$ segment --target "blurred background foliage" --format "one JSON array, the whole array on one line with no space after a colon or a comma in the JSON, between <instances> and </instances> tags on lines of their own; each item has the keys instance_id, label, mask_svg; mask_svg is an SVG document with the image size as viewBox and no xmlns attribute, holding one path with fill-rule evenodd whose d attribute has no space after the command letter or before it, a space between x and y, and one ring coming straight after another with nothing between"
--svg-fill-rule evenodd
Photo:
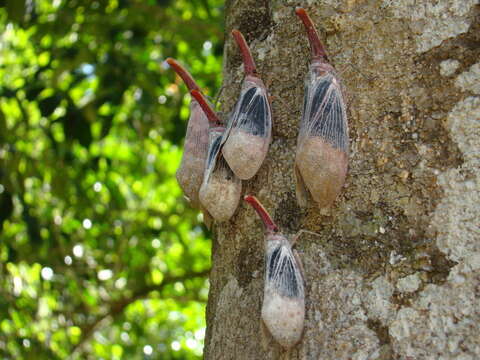
<instances>
[{"instance_id":1,"label":"blurred background foliage","mask_svg":"<svg viewBox=\"0 0 480 360\"><path fill-rule=\"evenodd\" d=\"M208 289L207 275L210 265L210 244L197 212L188 207L173 176L180 160L188 113L189 97L183 84L163 60L170 55L185 64L208 95L214 95L220 87L223 45L223 1L214 0L0 0L0 203L0 359L201 359L205 327L204 312Z\"/></svg>"}]
</instances>

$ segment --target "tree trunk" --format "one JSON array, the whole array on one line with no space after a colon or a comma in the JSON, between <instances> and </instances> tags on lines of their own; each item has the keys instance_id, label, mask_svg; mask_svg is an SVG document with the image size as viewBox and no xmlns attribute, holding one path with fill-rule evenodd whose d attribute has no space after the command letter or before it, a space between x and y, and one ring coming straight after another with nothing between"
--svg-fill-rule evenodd
<instances>
[{"instance_id":1,"label":"tree trunk","mask_svg":"<svg viewBox=\"0 0 480 360\"><path fill-rule=\"evenodd\" d=\"M252 209L242 201L232 221L214 226L213 265L207 315L205 359L472 359L480 357L480 182L479 178L480 146L480 29L477 0L334 0L306 1L306 7L347 90L350 146L349 171L344 189L331 209L319 210L312 201L304 211L297 206L293 171L296 143L303 100L304 80L310 59L309 47L303 26L295 14L296 1L231 0L227 4L223 104L225 112L231 110L238 96L243 73L239 52L229 33L235 28L243 32L250 45L260 73L272 96L273 138L268 155L257 176L243 184L245 194L256 195L286 235L302 229L317 232L319 236L303 235L296 245L305 271L306 295L306 320L302 342L286 353L261 326L260 313L263 295L264 248L262 224Z\"/></svg>"}]
</instances>

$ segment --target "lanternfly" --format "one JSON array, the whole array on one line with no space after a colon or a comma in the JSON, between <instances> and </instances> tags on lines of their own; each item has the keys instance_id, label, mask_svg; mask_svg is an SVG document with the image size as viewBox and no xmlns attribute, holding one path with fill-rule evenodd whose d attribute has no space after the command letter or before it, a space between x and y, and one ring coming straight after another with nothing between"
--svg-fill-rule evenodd
<instances>
[{"instance_id":1,"label":"lanternfly","mask_svg":"<svg viewBox=\"0 0 480 360\"><path fill-rule=\"evenodd\" d=\"M229 220L234 213L239 203L241 192L241 181L232 171L221 154L221 148L225 130L221 121L198 90L193 90L191 94L198 102L208 118L211 125L209 132L209 145L203 180L199 192L199 198L200 202L203 206L214 219L220 222Z\"/></svg>"},{"instance_id":2,"label":"lanternfly","mask_svg":"<svg viewBox=\"0 0 480 360\"><path fill-rule=\"evenodd\" d=\"M249 195L244 198L255 209L266 227L265 250L265 276L264 295L261 313L263 321L275 340L286 349L293 347L300 339L303 331L305 312L305 299L304 282L301 267L301 263L296 252L287 238L279 232L278 228L264 208L254 196ZM293 244L298 237L298 235L292 240Z\"/></svg>"},{"instance_id":3,"label":"lanternfly","mask_svg":"<svg viewBox=\"0 0 480 360\"><path fill-rule=\"evenodd\" d=\"M200 107L196 100L192 99L190 106L190 113L184 145L184 150L181 162L176 174L177 180L185 195L193 207L199 208L200 206L198 195L202 182L205 166L208 148L209 124L207 117ZM175 59L169 58L166 61L183 80L190 91L200 89L190 74Z\"/></svg>"},{"instance_id":4,"label":"lanternfly","mask_svg":"<svg viewBox=\"0 0 480 360\"><path fill-rule=\"evenodd\" d=\"M249 179L255 175L263 162L267 153L271 138L271 131L272 119L270 105L268 100L266 87L263 82L258 76L256 72L256 67L248 46L242 34L237 30L233 30L232 34L241 52L244 64L245 77L240 96L234 111L229 121L228 128L224 139L225 143L222 150L224 158L238 177L243 180Z\"/></svg>"},{"instance_id":5,"label":"lanternfly","mask_svg":"<svg viewBox=\"0 0 480 360\"><path fill-rule=\"evenodd\" d=\"M345 104L343 97L340 81L334 69L328 62L328 57L309 16L303 8L297 8L296 13L303 23L306 29L310 44L312 56L309 72L306 79L303 111L297 145L295 164L296 186L297 198L301 206L306 207L308 192L321 208L332 204L339 193L344 183L347 171L348 159L348 128Z\"/></svg>"}]
</instances>

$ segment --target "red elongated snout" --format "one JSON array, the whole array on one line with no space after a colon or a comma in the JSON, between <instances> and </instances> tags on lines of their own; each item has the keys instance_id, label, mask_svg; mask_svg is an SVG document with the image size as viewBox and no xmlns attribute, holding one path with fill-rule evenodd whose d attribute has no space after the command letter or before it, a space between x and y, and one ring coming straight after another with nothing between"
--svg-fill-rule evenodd
<instances>
[{"instance_id":1,"label":"red elongated snout","mask_svg":"<svg viewBox=\"0 0 480 360\"><path fill-rule=\"evenodd\" d=\"M244 200L250 204L256 211L262 220L266 228L267 232L276 232L279 230L276 224L275 224L266 210L256 197L251 195L244 196Z\"/></svg>"},{"instance_id":2,"label":"red elongated snout","mask_svg":"<svg viewBox=\"0 0 480 360\"><path fill-rule=\"evenodd\" d=\"M193 98L197 101L206 115L209 121L211 126L221 126L222 122L215 112L210 106L201 92L197 90L192 90L190 93Z\"/></svg>"},{"instance_id":3,"label":"red elongated snout","mask_svg":"<svg viewBox=\"0 0 480 360\"><path fill-rule=\"evenodd\" d=\"M256 75L256 66L252 56L248 45L242 33L238 30L232 30L232 35L238 46L242 55L244 66L244 70L246 75Z\"/></svg>"},{"instance_id":4,"label":"red elongated snout","mask_svg":"<svg viewBox=\"0 0 480 360\"><path fill-rule=\"evenodd\" d=\"M199 90L199 88L195 81L189 72L173 58L167 58L166 61L172 68L182 79L190 91L195 90Z\"/></svg>"},{"instance_id":5,"label":"red elongated snout","mask_svg":"<svg viewBox=\"0 0 480 360\"><path fill-rule=\"evenodd\" d=\"M311 19L304 8L297 7L295 11L297 16L300 18L304 25L308 36L311 49L312 57L314 59L322 59L329 60L325 49L319 37L315 27Z\"/></svg>"}]
</instances>

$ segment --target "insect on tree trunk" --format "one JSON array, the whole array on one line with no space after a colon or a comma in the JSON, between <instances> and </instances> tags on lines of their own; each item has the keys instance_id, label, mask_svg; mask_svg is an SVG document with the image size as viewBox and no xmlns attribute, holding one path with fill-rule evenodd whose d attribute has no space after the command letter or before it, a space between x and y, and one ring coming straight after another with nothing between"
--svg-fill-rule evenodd
<instances>
[{"instance_id":1,"label":"insect on tree trunk","mask_svg":"<svg viewBox=\"0 0 480 360\"><path fill-rule=\"evenodd\" d=\"M304 271L305 293L305 324L301 341L288 351L284 350L267 331L262 331L261 313L264 289L264 225L243 200L231 220L213 226L214 235L205 345L205 359L458 359L480 358L480 302L478 288L480 284L480 178L480 88L479 11L476 0L440 0L436 2L372 0L310 1L306 2L237 0L227 2L226 11L223 112L232 110L239 95L244 74L241 56L230 34L233 29L241 31L250 47L257 69L271 97L272 121L272 141L265 159L256 176L242 183L242 193L256 196L285 235L293 235L303 228L320 235L302 234L296 246ZM345 87L350 140L348 168L345 184L332 206L320 209L310 198L305 209L298 206L295 193L294 163L304 96L304 81L310 61L310 50L304 27L295 14L297 5L305 6Z\"/></svg>"}]
</instances>

